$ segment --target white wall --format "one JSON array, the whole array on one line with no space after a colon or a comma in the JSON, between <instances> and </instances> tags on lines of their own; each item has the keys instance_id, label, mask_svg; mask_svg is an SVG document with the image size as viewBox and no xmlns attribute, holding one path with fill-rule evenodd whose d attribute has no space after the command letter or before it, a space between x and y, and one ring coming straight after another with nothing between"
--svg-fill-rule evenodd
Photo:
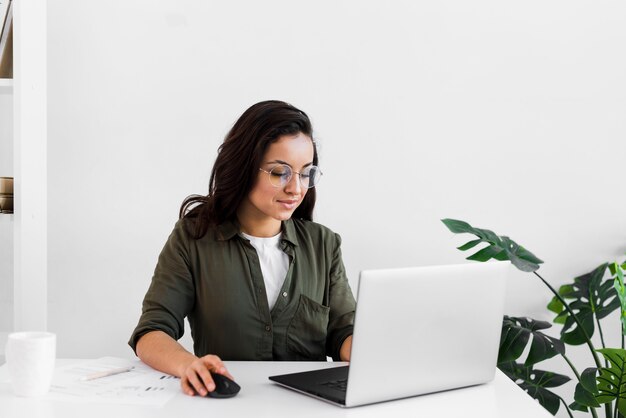
<instances>
[{"instance_id":1,"label":"white wall","mask_svg":"<svg viewBox=\"0 0 626 418\"><path fill-rule=\"evenodd\" d=\"M159 252L176 219L180 202L189 194L206 192L210 167L222 138L240 113L256 101L276 98L291 102L311 115L321 147L321 164L325 175L318 191L317 219L343 235L344 258L354 289L359 269L463 262L463 254L454 249L471 237L455 238L438 219L453 216L510 236L547 261L540 271L556 286L606 261L622 257L626 249L626 229L623 158L626 153L626 57L621 52L626 42L626 3L619 1L543 1L503 2L499 0L421 2L339 1L296 3L287 1L225 2L116 0L110 3L61 0L49 3L49 209L49 328L59 334L59 357L130 356L126 342L135 324ZM551 297L533 276L520 274L511 280L506 311L549 319L544 307Z\"/></svg>"}]
</instances>

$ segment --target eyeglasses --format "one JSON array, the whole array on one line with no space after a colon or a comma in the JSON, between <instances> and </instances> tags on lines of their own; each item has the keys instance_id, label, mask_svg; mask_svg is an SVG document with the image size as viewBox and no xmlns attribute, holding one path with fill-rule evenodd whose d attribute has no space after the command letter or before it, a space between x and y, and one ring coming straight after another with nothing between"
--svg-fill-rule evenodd
<instances>
[{"instance_id":1,"label":"eyeglasses","mask_svg":"<svg viewBox=\"0 0 626 418\"><path fill-rule=\"evenodd\" d=\"M300 183L303 188L311 188L316 186L321 178L322 173L319 167L313 165L305 167L300 173L295 171L289 166L284 164L280 164L275 166L268 171L261 168L258 170L268 173L270 182L275 187L285 187L291 180L294 172L299 176Z\"/></svg>"}]
</instances>

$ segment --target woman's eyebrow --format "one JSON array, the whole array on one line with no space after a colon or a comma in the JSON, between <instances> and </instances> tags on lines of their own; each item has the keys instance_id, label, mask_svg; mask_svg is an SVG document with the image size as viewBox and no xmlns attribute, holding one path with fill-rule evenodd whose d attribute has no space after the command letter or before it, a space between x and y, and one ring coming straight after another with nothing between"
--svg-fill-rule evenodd
<instances>
[{"instance_id":1,"label":"woman's eyebrow","mask_svg":"<svg viewBox=\"0 0 626 418\"><path fill-rule=\"evenodd\" d=\"M284 161L280 160L276 160L272 161L266 162L266 164L270 164L274 163L283 164L288 166L293 169L292 165ZM303 168L307 167L313 164L313 162L309 162L302 167Z\"/></svg>"}]
</instances>

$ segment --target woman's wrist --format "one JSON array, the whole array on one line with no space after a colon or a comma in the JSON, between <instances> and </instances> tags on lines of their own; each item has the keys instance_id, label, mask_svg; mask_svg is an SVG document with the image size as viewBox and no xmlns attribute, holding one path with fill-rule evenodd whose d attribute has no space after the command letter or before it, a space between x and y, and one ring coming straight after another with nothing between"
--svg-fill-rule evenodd
<instances>
[{"instance_id":1,"label":"woman's wrist","mask_svg":"<svg viewBox=\"0 0 626 418\"><path fill-rule=\"evenodd\" d=\"M343 342L340 349L340 360L343 361L350 361L351 350L352 340L352 335L349 335Z\"/></svg>"},{"instance_id":2,"label":"woman's wrist","mask_svg":"<svg viewBox=\"0 0 626 418\"><path fill-rule=\"evenodd\" d=\"M177 373L177 377L181 377L185 375L186 371L195 360L199 359L196 356L186 351L184 353L180 353L180 358L176 360L178 364Z\"/></svg>"}]
</instances>

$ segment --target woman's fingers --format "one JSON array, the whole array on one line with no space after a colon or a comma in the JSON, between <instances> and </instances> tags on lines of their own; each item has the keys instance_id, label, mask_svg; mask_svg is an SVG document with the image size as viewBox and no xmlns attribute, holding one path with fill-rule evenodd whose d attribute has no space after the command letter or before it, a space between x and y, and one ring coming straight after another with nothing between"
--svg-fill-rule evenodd
<instances>
[{"instance_id":1,"label":"woman's fingers","mask_svg":"<svg viewBox=\"0 0 626 418\"><path fill-rule=\"evenodd\" d=\"M197 359L190 364L181 378L181 387L185 394L192 396L196 393L202 396L206 396L208 392L215 390L215 384L211 376L211 371L224 375L234 380L219 357L214 355L208 355Z\"/></svg>"},{"instance_id":2,"label":"woman's fingers","mask_svg":"<svg viewBox=\"0 0 626 418\"><path fill-rule=\"evenodd\" d=\"M208 391L212 390L214 388L214 384L212 379L209 373L208 380L204 379L201 380L200 376L203 371L204 365L194 367L193 366L188 368L185 376L189 384L195 392L201 396L206 396ZM208 374L208 373L205 369L204 372Z\"/></svg>"},{"instance_id":3,"label":"woman's fingers","mask_svg":"<svg viewBox=\"0 0 626 418\"><path fill-rule=\"evenodd\" d=\"M205 361L209 370L219 374L225 375L231 379L234 380L233 376L229 373L221 359L217 356L213 355L207 355L207 356L200 358Z\"/></svg>"},{"instance_id":4,"label":"woman's fingers","mask_svg":"<svg viewBox=\"0 0 626 418\"><path fill-rule=\"evenodd\" d=\"M202 364L196 371L199 378L202 380L203 384L207 391L211 392L215 389L215 385L210 373L209 370L210 365Z\"/></svg>"},{"instance_id":5,"label":"woman's fingers","mask_svg":"<svg viewBox=\"0 0 626 418\"><path fill-rule=\"evenodd\" d=\"M189 384L186 378L181 378L181 389L183 392L184 393L189 396L194 396L194 391L190 385Z\"/></svg>"}]
</instances>

